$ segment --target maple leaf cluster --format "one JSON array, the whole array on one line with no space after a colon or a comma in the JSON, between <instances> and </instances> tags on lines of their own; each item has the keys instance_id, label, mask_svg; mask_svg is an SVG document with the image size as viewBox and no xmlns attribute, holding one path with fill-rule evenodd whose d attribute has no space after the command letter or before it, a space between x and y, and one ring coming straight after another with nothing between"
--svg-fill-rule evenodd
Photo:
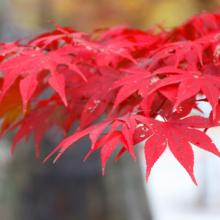
<instances>
[{"instance_id":1,"label":"maple leaf cluster","mask_svg":"<svg viewBox=\"0 0 220 220\"><path fill-rule=\"evenodd\" d=\"M166 31L159 25L146 31L129 28L125 25L104 29L95 30L90 34L78 32L70 27L61 27L55 23L56 30L43 34L32 39L23 39L13 42L0 44L0 69L1 73L0 116L2 120L0 136L13 130L17 131L13 141L12 153L18 141L25 137L28 139L32 132L36 147L36 156L38 157L42 139L47 131L56 125L66 136L73 124L79 121L79 126L75 133L63 140L48 157L58 151L59 152L54 161L56 161L69 146L84 136L89 135L92 143L91 149L86 157L95 150L102 147L101 156L103 175L107 159L118 145L122 146L116 160L127 150L136 161L134 146L145 140L146 174L146 181L154 164L168 147L174 156L189 174L195 184L197 184L194 175L194 155L190 143L214 154L220 156L218 149L206 133L207 129L220 125L220 104L219 100L220 78L220 13L211 14L205 13L193 17L180 26ZM209 118L202 116L201 102L209 102L212 109ZM194 116L190 113L195 112Z\"/></svg>"}]
</instances>

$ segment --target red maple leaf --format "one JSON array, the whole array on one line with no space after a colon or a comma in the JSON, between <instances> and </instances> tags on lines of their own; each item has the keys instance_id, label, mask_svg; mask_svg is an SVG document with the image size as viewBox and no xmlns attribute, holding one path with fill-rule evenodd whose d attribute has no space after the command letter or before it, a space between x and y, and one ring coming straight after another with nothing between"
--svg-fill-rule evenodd
<instances>
[{"instance_id":1,"label":"red maple leaf","mask_svg":"<svg viewBox=\"0 0 220 220\"><path fill-rule=\"evenodd\" d=\"M51 105L45 106L40 106L36 109L30 112L25 118L21 120L12 127L11 126L10 130L13 130L19 127L19 129L14 138L11 152L13 153L14 150L17 144L22 138L26 136L29 137L32 131L34 131L34 138L36 151L36 155L37 159L39 157L40 149L40 144L46 132L54 125L55 125L64 130L64 110L63 106L59 106L55 104Z\"/></svg>"},{"instance_id":2,"label":"red maple leaf","mask_svg":"<svg viewBox=\"0 0 220 220\"><path fill-rule=\"evenodd\" d=\"M219 97L220 79L220 69L212 64L207 64L209 65L204 65L201 70L199 70L193 66L189 66L185 67L187 71L186 70L185 74L180 75L176 75L163 79L158 86L151 91L152 92L162 87L169 85L175 84L180 82L178 89L177 101L176 101L174 106L173 109L174 110L178 107L180 103L189 98L199 93L200 89L202 91L211 105L213 110L213 116L215 119L216 113L216 108L218 101Z\"/></svg>"},{"instance_id":3,"label":"red maple leaf","mask_svg":"<svg viewBox=\"0 0 220 220\"><path fill-rule=\"evenodd\" d=\"M46 69L50 71L50 77L48 81L52 88L59 94L63 101L66 106L67 104L65 93L65 77L57 72L56 69L59 64L66 64L70 69L74 71L80 75L86 80L85 78L76 65L71 63L71 57L63 56L59 54L59 49L45 54L40 50L29 50L25 51L25 55L19 56L14 57L0 64L0 70L4 70L4 82L0 99L2 99L5 93L11 86L15 80L18 76L22 76L23 78L20 82L20 90L23 101L23 108L24 114L26 111L27 103L33 94L38 84L37 76L39 72Z\"/></svg>"},{"instance_id":4,"label":"red maple leaf","mask_svg":"<svg viewBox=\"0 0 220 220\"><path fill-rule=\"evenodd\" d=\"M155 163L163 153L167 147L167 144L172 153L179 162L186 170L192 179L195 184L197 185L194 175L193 166L194 168L194 156L191 145L190 146L189 142L220 157L220 153L213 142L210 137L203 132L193 128L198 128L211 127L211 123L210 119L205 118L197 116L188 117L184 119L180 119L178 114L174 113L168 120L163 122L158 120L150 119L154 133L153 134L150 130L145 133L146 137L149 137L145 144L145 154L147 167L146 172L146 182L150 174L151 169Z\"/></svg>"}]
</instances>

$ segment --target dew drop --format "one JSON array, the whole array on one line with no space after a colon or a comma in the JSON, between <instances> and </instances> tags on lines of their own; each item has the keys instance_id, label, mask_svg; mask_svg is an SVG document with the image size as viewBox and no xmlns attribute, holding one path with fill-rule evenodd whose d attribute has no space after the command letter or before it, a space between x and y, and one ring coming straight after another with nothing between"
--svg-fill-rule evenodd
<instances>
[{"instance_id":1,"label":"dew drop","mask_svg":"<svg viewBox=\"0 0 220 220\"><path fill-rule=\"evenodd\" d=\"M144 131L148 131L148 128L144 127L141 129Z\"/></svg>"},{"instance_id":2,"label":"dew drop","mask_svg":"<svg viewBox=\"0 0 220 220\"><path fill-rule=\"evenodd\" d=\"M94 67L93 69L92 67L90 70L90 73L94 73L95 71Z\"/></svg>"},{"instance_id":3,"label":"dew drop","mask_svg":"<svg viewBox=\"0 0 220 220\"><path fill-rule=\"evenodd\" d=\"M100 100L94 100L94 102L95 104L99 104L100 102Z\"/></svg>"},{"instance_id":4,"label":"dew drop","mask_svg":"<svg viewBox=\"0 0 220 220\"><path fill-rule=\"evenodd\" d=\"M91 50L92 50L92 47L87 45L86 48L86 49Z\"/></svg>"},{"instance_id":5,"label":"dew drop","mask_svg":"<svg viewBox=\"0 0 220 220\"><path fill-rule=\"evenodd\" d=\"M136 126L136 128L144 126L144 124L140 123ZM142 127L142 129L143 129L143 128Z\"/></svg>"},{"instance_id":6,"label":"dew drop","mask_svg":"<svg viewBox=\"0 0 220 220\"><path fill-rule=\"evenodd\" d=\"M94 107L90 107L86 110L89 112L93 112L95 108Z\"/></svg>"},{"instance_id":7,"label":"dew drop","mask_svg":"<svg viewBox=\"0 0 220 220\"><path fill-rule=\"evenodd\" d=\"M159 80L159 78L158 77L155 77L151 78L151 84L150 82L151 85Z\"/></svg>"},{"instance_id":8,"label":"dew drop","mask_svg":"<svg viewBox=\"0 0 220 220\"><path fill-rule=\"evenodd\" d=\"M100 52L106 53L107 51L104 49L100 49Z\"/></svg>"}]
</instances>

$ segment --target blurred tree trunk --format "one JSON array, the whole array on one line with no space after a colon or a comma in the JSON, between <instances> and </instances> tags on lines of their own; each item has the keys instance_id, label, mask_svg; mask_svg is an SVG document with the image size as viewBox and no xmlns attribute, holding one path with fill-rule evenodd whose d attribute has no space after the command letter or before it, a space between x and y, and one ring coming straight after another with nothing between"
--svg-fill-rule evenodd
<instances>
[{"instance_id":1,"label":"blurred tree trunk","mask_svg":"<svg viewBox=\"0 0 220 220\"><path fill-rule=\"evenodd\" d=\"M27 146L23 143L18 146L12 159L13 159L8 170L3 193L2 194L3 204L7 211L11 211L11 218L7 217L7 220L58 220L62 219L69 220L141 220L152 220L151 215L146 197L141 170L138 162L134 162L130 155L125 153L116 164L113 162L114 158L110 156L104 178L101 174L100 152L96 150L84 163L83 160L90 148L91 144L89 140L85 138L66 151L58 161L53 166L52 159L43 165L41 164L43 159L51 150L51 146L55 146L54 137L50 136L42 142L41 160L36 160L34 155L33 142ZM6 219L1 216L4 212L0 213L0 219Z\"/></svg>"},{"instance_id":2,"label":"blurred tree trunk","mask_svg":"<svg viewBox=\"0 0 220 220\"><path fill-rule=\"evenodd\" d=\"M19 207L15 216L22 216L17 220L57 220L61 219L70 220L124 220L152 220L146 197L141 170L138 162L134 162L130 155L126 154L116 163L113 163L113 157L110 158L107 168L105 176L101 175L100 151L94 152L85 163L83 160L90 148L91 144L89 140L85 138L66 151L58 161L53 166L52 159L43 165L40 165L41 162L34 159L33 150L27 155L23 155L17 150L17 155L13 165L18 171L23 169L21 180L17 181L21 188L17 195L19 200ZM56 142L51 144L53 137L49 138L42 143L42 158L51 151L50 145L56 146Z\"/></svg>"}]
</instances>

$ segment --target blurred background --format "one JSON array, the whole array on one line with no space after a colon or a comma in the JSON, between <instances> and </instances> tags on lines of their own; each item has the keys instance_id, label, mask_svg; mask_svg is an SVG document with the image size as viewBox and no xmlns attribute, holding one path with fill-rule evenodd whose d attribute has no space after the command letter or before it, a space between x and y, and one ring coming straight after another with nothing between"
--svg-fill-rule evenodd
<instances>
[{"instance_id":1,"label":"blurred background","mask_svg":"<svg viewBox=\"0 0 220 220\"><path fill-rule=\"evenodd\" d=\"M145 162L143 156L143 145L138 147L139 162L135 162L126 154L115 164L114 157L110 157L107 166L105 177L101 176L101 166L99 152L93 153L85 163L83 159L90 147L90 142L87 138L79 142L71 148L53 165L51 160L42 166L43 160L51 150L60 141L59 137L54 138L50 132L45 138L41 147L41 156L39 160L35 159L33 141L26 144L22 142L17 148L13 157L9 154L13 135L9 136L0 142L0 220L7 220L104 220L192 220L220 220L220 162L218 158L195 147L195 175L200 187L194 185L185 171L168 150L155 165L148 184L144 181L145 169ZM109 27L128 23L131 27L145 30L159 23L166 27L172 27L180 24L193 15L206 11L216 12L220 4L220 0L94 0L0 0L0 42L11 41L24 37L43 33L54 29L54 25L48 20L52 20L63 26L76 26L79 31L90 32L96 28ZM209 130L210 135L218 147L220 147L219 128Z\"/></svg>"}]
</instances>

